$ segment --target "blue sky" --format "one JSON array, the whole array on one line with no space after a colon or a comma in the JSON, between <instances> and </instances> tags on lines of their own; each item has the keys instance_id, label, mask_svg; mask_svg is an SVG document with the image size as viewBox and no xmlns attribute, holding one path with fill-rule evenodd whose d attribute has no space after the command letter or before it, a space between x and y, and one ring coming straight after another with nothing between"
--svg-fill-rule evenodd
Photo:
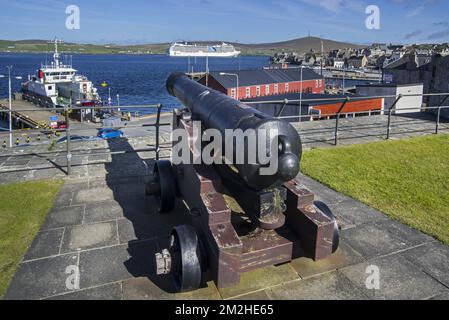
<instances>
[{"instance_id":1,"label":"blue sky","mask_svg":"<svg viewBox=\"0 0 449 320\"><path fill-rule=\"evenodd\" d=\"M114 42L123 44L169 42L179 40L217 40L236 41L248 43L275 42L305 36L309 34L330 39L358 43L382 42L405 43L449 42L449 1L445 0L267 0L132 0L125 1L107 0L0 0L0 39L50 39L56 36L66 41L100 43ZM81 30L69 30L65 28L66 15L65 10L68 5L77 5L80 9ZM377 5L380 10L380 30L369 30L364 26L367 15L364 11L368 5Z\"/></svg>"}]
</instances>

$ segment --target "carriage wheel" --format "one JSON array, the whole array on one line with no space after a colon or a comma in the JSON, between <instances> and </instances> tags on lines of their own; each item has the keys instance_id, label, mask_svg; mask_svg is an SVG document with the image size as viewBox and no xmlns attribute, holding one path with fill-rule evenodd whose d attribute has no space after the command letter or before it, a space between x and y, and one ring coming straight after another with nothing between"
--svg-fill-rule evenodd
<instances>
[{"instance_id":1,"label":"carriage wheel","mask_svg":"<svg viewBox=\"0 0 449 320\"><path fill-rule=\"evenodd\" d=\"M169 212L173 210L175 206L176 191L175 182L175 178L172 167L171 162L167 160L160 160L155 163L154 167L153 176L153 181L147 186L147 190L146 194L155 196L157 200L159 212L164 213Z\"/></svg>"},{"instance_id":2,"label":"carriage wheel","mask_svg":"<svg viewBox=\"0 0 449 320\"><path fill-rule=\"evenodd\" d=\"M189 291L198 289L200 287L202 274L201 267L201 255L199 241L195 230L192 226L186 225L181 225L173 228L171 235L169 251L171 258L171 273L173 276L176 289L179 292Z\"/></svg>"}]
</instances>

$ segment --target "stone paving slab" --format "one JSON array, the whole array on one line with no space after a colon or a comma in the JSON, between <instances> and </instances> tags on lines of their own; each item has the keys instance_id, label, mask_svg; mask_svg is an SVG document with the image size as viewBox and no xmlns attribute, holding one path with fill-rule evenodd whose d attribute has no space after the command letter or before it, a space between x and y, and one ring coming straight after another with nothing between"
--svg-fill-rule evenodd
<instances>
[{"instance_id":1,"label":"stone paving slab","mask_svg":"<svg viewBox=\"0 0 449 320\"><path fill-rule=\"evenodd\" d=\"M103 201L112 200L114 199L114 194L112 190L108 188L104 187L106 188L98 188L86 190L81 190L77 192L73 200L73 203L78 204L82 204L94 202L99 202Z\"/></svg>"},{"instance_id":2,"label":"stone paving slab","mask_svg":"<svg viewBox=\"0 0 449 320\"><path fill-rule=\"evenodd\" d=\"M138 278L133 278L123 281L123 297L127 300L159 300L163 299L176 300L220 300L221 297L213 282L209 282L197 290L191 292L179 293L172 293L174 289L170 280L166 277L161 282L161 279L152 281L147 278L142 277Z\"/></svg>"},{"instance_id":3,"label":"stone paving slab","mask_svg":"<svg viewBox=\"0 0 449 320\"><path fill-rule=\"evenodd\" d=\"M440 293L447 292L448 288L444 286L425 273L413 263L406 259L401 255L391 255L371 260L368 262L345 268L340 271L348 278L366 295L372 299L408 299L412 300L421 299L426 299ZM380 290L367 289L365 283L367 279L367 266L372 265L379 267Z\"/></svg>"},{"instance_id":4,"label":"stone paving slab","mask_svg":"<svg viewBox=\"0 0 449 320\"><path fill-rule=\"evenodd\" d=\"M36 236L31 246L27 252L24 257L24 261L42 258L52 256L59 255L61 248L60 244L61 244L64 233L64 228L58 228L60 229L55 229L44 231L39 232Z\"/></svg>"},{"instance_id":5,"label":"stone paving slab","mask_svg":"<svg viewBox=\"0 0 449 320\"><path fill-rule=\"evenodd\" d=\"M317 275L348 266L355 265L364 262L365 260L362 256L344 242L339 245L339 247L335 253L329 257L323 260L315 261L309 258L305 257L298 258L292 261L291 264L295 271L299 274L302 279Z\"/></svg>"},{"instance_id":6,"label":"stone paving slab","mask_svg":"<svg viewBox=\"0 0 449 320\"><path fill-rule=\"evenodd\" d=\"M80 288L86 288L136 277L150 276L154 275L155 269L153 264L154 254L158 249L155 241L143 241L120 245L80 252Z\"/></svg>"},{"instance_id":7,"label":"stone paving slab","mask_svg":"<svg viewBox=\"0 0 449 320\"><path fill-rule=\"evenodd\" d=\"M118 244L118 234L116 221L110 221L112 222L107 222L91 224L85 224L67 227L65 231L61 248L61 253L75 252L79 250L110 246Z\"/></svg>"},{"instance_id":8,"label":"stone paving slab","mask_svg":"<svg viewBox=\"0 0 449 320\"><path fill-rule=\"evenodd\" d=\"M84 216L83 221L85 223L92 223L108 221L113 220L120 219L124 217L124 210L116 200L106 200L108 201L90 203L86 204Z\"/></svg>"},{"instance_id":9,"label":"stone paving slab","mask_svg":"<svg viewBox=\"0 0 449 320\"><path fill-rule=\"evenodd\" d=\"M225 299L227 299L243 295L262 289L299 279L299 275L295 271L290 264L285 264L278 266L272 266L247 272L241 275L240 283L231 287L218 289L221 295Z\"/></svg>"},{"instance_id":10,"label":"stone paving slab","mask_svg":"<svg viewBox=\"0 0 449 320\"><path fill-rule=\"evenodd\" d=\"M445 293L441 294L431 297L429 300L431 300L444 301L449 300L449 293Z\"/></svg>"},{"instance_id":11,"label":"stone paving slab","mask_svg":"<svg viewBox=\"0 0 449 320\"><path fill-rule=\"evenodd\" d=\"M77 225L82 223L85 210L85 206L83 203L82 205L70 206L63 206L57 207L50 212L41 228L43 230L65 227L73 225ZM66 205L72 201L68 199L64 199L55 203L59 204L60 203ZM61 198L65 198L64 194Z\"/></svg>"},{"instance_id":12,"label":"stone paving slab","mask_svg":"<svg viewBox=\"0 0 449 320\"><path fill-rule=\"evenodd\" d=\"M407 258L407 260L413 263L426 273L447 287L449 287L449 253L448 248L444 245L438 242L434 242L409 250L403 253L403 256Z\"/></svg>"},{"instance_id":13,"label":"stone paving slab","mask_svg":"<svg viewBox=\"0 0 449 320\"><path fill-rule=\"evenodd\" d=\"M261 290L259 291L258 291L247 294L229 299L230 300L253 300L257 301L272 300L268 295L266 291L265 290Z\"/></svg>"},{"instance_id":14,"label":"stone paving slab","mask_svg":"<svg viewBox=\"0 0 449 320\"><path fill-rule=\"evenodd\" d=\"M102 286L77 291L61 295L51 297L45 299L49 300L122 300L122 284L119 282L116 283L113 283Z\"/></svg>"},{"instance_id":15,"label":"stone paving slab","mask_svg":"<svg viewBox=\"0 0 449 320\"><path fill-rule=\"evenodd\" d=\"M41 299L47 297L70 292L66 285L67 276L66 271L67 267L77 265L78 254L70 254L30 261L26 261L20 264L9 287L4 299L18 299L22 300L37 299Z\"/></svg>"},{"instance_id":16,"label":"stone paving slab","mask_svg":"<svg viewBox=\"0 0 449 320\"><path fill-rule=\"evenodd\" d=\"M377 222L367 223L355 228L348 229L341 232L341 236L343 240L358 252L366 259L370 259L376 257L396 252L421 244L431 241L431 238L424 235L409 228L410 233L404 232L406 230L400 230L395 222L391 221L383 221L381 222Z\"/></svg>"},{"instance_id":17,"label":"stone paving slab","mask_svg":"<svg viewBox=\"0 0 449 320\"><path fill-rule=\"evenodd\" d=\"M284 285L268 289L266 291L269 297L276 300L347 300L364 300L368 298L348 279L343 275L337 271L299 281L290 282Z\"/></svg>"}]
</instances>

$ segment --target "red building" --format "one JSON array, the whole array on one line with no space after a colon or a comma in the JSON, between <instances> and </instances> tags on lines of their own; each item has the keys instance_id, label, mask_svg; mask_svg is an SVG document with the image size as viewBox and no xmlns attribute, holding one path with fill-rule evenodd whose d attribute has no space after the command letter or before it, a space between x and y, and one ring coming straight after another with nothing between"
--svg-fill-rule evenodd
<instances>
[{"instance_id":1,"label":"red building","mask_svg":"<svg viewBox=\"0 0 449 320\"><path fill-rule=\"evenodd\" d=\"M345 98L345 95L315 94L305 94L301 95L297 93L279 95L267 97L251 98L247 100L243 99L243 102L252 102L251 106L271 116L276 116L285 117L285 120L293 122L304 121L308 121L335 118L337 113L340 109ZM342 116L354 117L375 114L381 114L383 110L384 98L374 98L359 96L352 96L353 100L349 100L341 111ZM291 101L286 106L284 102L286 100ZM259 104L256 102L266 102Z\"/></svg>"},{"instance_id":2,"label":"red building","mask_svg":"<svg viewBox=\"0 0 449 320\"><path fill-rule=\"evenodd\" d=\"M198 81L202 84L206 85L216 90L224 93L232 97L240 100L245 99L275 95L304 92L305 93L324 93L325 85L324 78L311 69L305 67L302 71L299 69L278 69L256 70L248 70L220 72L210 72L207 78L205 76Z\"/></svg>"}]
</instances>

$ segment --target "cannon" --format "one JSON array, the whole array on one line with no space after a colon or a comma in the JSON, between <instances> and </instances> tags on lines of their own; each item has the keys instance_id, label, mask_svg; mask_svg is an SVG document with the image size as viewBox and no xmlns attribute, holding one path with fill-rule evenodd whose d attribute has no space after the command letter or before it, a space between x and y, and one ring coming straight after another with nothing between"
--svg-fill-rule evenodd
<instances>
[{"instance_id":1,"label":"cannon","mask_svg":"<svg viewBox=\"0 0 449 320\"><path fill-rule=\"evenodd\" d=\"M201 151L196 144L201 136L211 129L220 134L212 139L199 141L201 148L215 142L226 155L226 148L232 149L226 159L221 155L213 159L228 160L209 163L192 161L173 163L168 160L159 160L155 163L152 181L147 184L146 194L156 199L161 214L166 214L174 209L177 195L184 200L192 219L192 225L175 226L171 232L169 246L155 255L156 274L172 274L177 291L187 291L197 289L201 284L207 271L218 287L225 287L238 283L241 273L270 265L282 264L301 256L307 256L315 260L324 259L336 251L339 243L339 232L336 218L327 205L314 199L313 193L306 189L297 178L302 151L300 138L296 130L288 123L264 114L224 94L195 82L182 73L173 73L168 79L166 85L168 92L182 103L185 108L173 110L173 130L181 130L187 136L188 140L173 141L173 150L181 150L179 143L187 144L190 159L201 159ZM248 136L239 140L226 132L245 132L266 133L261 135L255 134L252 141ZM276 169L267 173L267 164L262 156L267 156ZM199 136L195 136L195 123L200 123ZM243 161L235 161L239 156Z\"/></svg>"}]
</instances>

